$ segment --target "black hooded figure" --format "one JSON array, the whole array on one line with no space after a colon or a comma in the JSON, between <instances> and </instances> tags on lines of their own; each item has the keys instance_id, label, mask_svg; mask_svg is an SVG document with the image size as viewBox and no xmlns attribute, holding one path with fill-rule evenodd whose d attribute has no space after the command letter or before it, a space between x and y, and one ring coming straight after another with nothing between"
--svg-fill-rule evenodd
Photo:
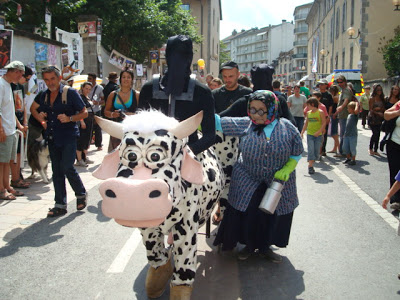
<instances>
[{"instance_id":1,"label":"black hooded figure","mask_svg":"<svg viewBox=\"0 0 400 300\"><path fill-rule=\"evenodd\" d=\"M260 64L252 67L251 72L251 77L253 85L253 91L262 90L268 90L273 91L272 84L272 77L274 73L274 68L266 64ZM231 117L242 117L247 116L247 98L243 97L237 100L234 104L224 111L220 113L221 118L222 117L226 116ZM285 118L292 122L295 126L295 121L287 105L287 103L283 96L277 95L279 101L278 116Z\"/></svg>"},{"instance_id":2,"label":"black hooded figure","mask_svg":"<svg viewBox=\"0 0 400 300\"><path fill-rule=\"evenodd\" d=\"M179 35L168 38L166 52L166 57L168 68L164 76L153 75L153 79L145 84L141 90L139 100L139 108L145 109L152 108L160 110L165 114L173 117L180 121L184 120L192 116L201 111L204 113L201 125L202 129L202 138L198 139L197 132L189 136L189 146L195 155L207 149L215 143L215 134L214 100L209 89L204 85L198 82L190 76L191 72L190 67L192 63L193 55L193 47L192 40L188 37L183 35Z\"/></svg>"}]
</instances>

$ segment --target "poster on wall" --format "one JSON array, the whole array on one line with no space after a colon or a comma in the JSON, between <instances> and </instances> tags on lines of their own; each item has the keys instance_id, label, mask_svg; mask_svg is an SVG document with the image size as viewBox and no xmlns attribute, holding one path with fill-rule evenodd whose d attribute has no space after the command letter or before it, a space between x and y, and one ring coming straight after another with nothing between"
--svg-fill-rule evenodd
<instances>
[{"instance_id":1,"label":"poster on wall","mask_svg":"<svg viewBox=\"0 0 400 300\"><path fill-rule=\"evenodd\" d=\"M48 46L45 44L35 42L35 56L36 70L39 70L38 75L39 78L41 78L41 74L40 70L46 66L48 65Z\"/></svg>"},{"instance_id":2,"label":"poster on wall","mask_svg":"<svg viewBox=\"0 0 400 300\"><path fill-rule=\"evenodd\" d=\"M126 68L134 70L136 65L136 61L123 55L117 51L115 50L114 49L111 53L109 60L109 63L121 69L126 69Z\"/></svg>"},{"instance_id":3,"label":"poster on wall","mask_svg":"<svg viewBox=\"0 0 400 300\"><path fill-rule=\"evenodd\" d=\"M56 46L54 45L49 45L48 48L48 64L51 65L56 65L57 63Z\"/></svg>"},{"instance_id":4,"label":"poster on wall","mask_svg":"<svg viewBox=\"0 0 400 300\"><path fill-rule=\"evenodd\" d=\"M93 21L89 22L82 22L78 23L78 31L80 35L82 38L91 37L95 37L96 35L96 21Z\"/></svg>"},{"instance_id":5,"label":"poster on wall","mask_svg":"<svg viewBox=\"0 0 400 300\"><path fill-rule=\"evenodd\" d=\"M84 69L83 54L83 44L81 36L77 33L71 33L57 28L56 35L57 41L61 42L69 46L65 47L67 48L62 48L62 61L63 67L70 64L75 60L74 69L78 69L82 71Z\"/></svg>"},{"instance_id":6,"label":"poster on wall","mask_svg":"<svg viewBox=\"0 0 400 300\"><path fill-rule=\"evenodd\" d=\"M12 49L13 31L11 30L6 30L2 29L4 30L0 30L0 69L2 69L10 62L12 58L12 54L11 49Z\"/></svg>"}]
</instances>

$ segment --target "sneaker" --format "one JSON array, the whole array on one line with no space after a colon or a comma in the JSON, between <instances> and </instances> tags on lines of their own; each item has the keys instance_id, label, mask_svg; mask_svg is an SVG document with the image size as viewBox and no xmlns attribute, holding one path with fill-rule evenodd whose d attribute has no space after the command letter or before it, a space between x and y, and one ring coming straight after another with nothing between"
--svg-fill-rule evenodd
<instances>
[{"instance_id":1,"label":"sneaker","mask_svg":"<svg viewBox=\"0 0 400 300\"><path fill-rule=\"evenodd\" d=\"M353 165L351 166L356 165L356 161L354 160L350 160L352 161L348 162L348 165Z\"/></svg>"},{"instance_id":2,"label":"sneaker","mask_svg":"<svg viewBox=\"0 0 400 300\"><path fill-rule=\"evenodd\" d=\"M270 249L269 249L265 251L260 251L259 254L261 257L266 258L272 262L275 263L281 263L283 260L281 255L275 253Z\"/></svg>"},{"instance_id":3,"label":"sneaker","mask_svg":"<svg viewBox=\"0 0 400 300\"><path fill-rule=\"evenodd\" d=\"M321 155L322 156L327 156L326 152L322 152Z\"/></svg>"},{"instance_id":4,"label":"sneaker","mask_svg":"<svg viewBox=\"0 0 400 300\"><path fill-rule=\"evenodd\" d=\"M314 168L313 167L309 167L308 169L308 173L310 174L314 174L315 172Z\"/></svg>"},{"instance_id":5,"label":"sneaker","mask_svg":"<svg viewBox=\"0 0 400 300\"><path fill-rule=\"evenodd\" d=\"M396 210L400 210L400 203L396 202L395 202L391 204L390 207L391 209Z\"/></svg>"},{"instance_id":6,"label":"sneaker","mask_svg":"<svg viewBox=\"0 0 400 300\"><path fill-rule=\"evenodd\" d=\"M76 162L75 165L76 166L87 167L88 165L84 162L86 161L80 160Z\"/></svg>"},{"instance_id":7,"label":"sneaker","mask_svg":"<svg viewBox=\"0 0 400 300\"><path fill-rule=\"evenodd\" d=\"M247 246L243 248L238 254L238 259L241 260L245 260L249 258L253 252L254 251L251 251Z\"/></svg>"},{"instance_id":8,"label":"sneaker","mask_svg":"<svg viewBox=\"0 0 400 300\"><path fill-rule=\"evenodd\" d=\"M347 164L351 162L351 159L347 158L349 159L346 159L343 163L343 164Z\"/></svg>"},{"instance_id":9,"label":"sneaker","mask_svg":"<svg viewBox=\"0 0 400 300\"><path fill-rule=\"evenodd\" d=\"M85 163L88 164L92 164L95 162L93 161L88 158L86 158Z\"/></svg>"}]
</instances>

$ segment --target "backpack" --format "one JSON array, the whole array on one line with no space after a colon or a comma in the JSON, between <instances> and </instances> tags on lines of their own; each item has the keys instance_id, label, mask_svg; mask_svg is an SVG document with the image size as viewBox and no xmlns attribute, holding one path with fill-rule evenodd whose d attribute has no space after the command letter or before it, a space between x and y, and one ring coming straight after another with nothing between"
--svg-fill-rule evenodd
<instances>
[{"instance_id":1,"label":"backpack","mask_svg":"<svg viewBox=\"0 0 400 300\"><path fill-rule=\"evenodd\" d=\"M66 104L67 102L67 94L70 87L66 85L64 87L63 85L62 100L62 104ZM45 95L44 104L47 104L48 98L48 94L46 93Z\"/></svg>"}]
</instances>

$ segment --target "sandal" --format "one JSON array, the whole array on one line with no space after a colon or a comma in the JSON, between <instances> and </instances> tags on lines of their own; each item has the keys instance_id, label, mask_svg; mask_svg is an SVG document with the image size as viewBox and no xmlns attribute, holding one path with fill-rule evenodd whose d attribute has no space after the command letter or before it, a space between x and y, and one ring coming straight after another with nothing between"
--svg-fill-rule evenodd
<instances>
[{"instance_id":1,"label":"sandal","mask_svg":"<svg viewBox=\"0 0 400 300\"><path fill-rule=\"evenodd\" d=\"M24 193L20 191L14 190L16 189L10 189L12 190L7 190L8 192L9 193L17 197L24 196Z\"/></svg>"},{"instance_id":2,"label":"sandal","mask_svg":"<svg viewBox=\"0 0 400 300\"><path fill-rule=\"evenodd\" d=\"M64 215L68 212L66 211L68 210L56 207L49 209L49 211L47 215L47 217L55 217Z\"/></svg>"},{"instance_id":3,"label":"sandal","mask_svg":"<svg viewBox=\"0 0 400 300\"><path fill-rule=\"evenodd\" d=\"M76 207L78 211L79 209L79 211L84 209L87 205L87 198L85 197L86 198L77 199L77 202Z\"/></svg>"},{"instance_id":4,"label":"sandal","mask_svg":"<svg viewBox=\"0 0 400 300\"><path fill-rule=\"evenodd\" d=\"M30 187L30 184L27 182L25 182L21 179L19 179L15 181L11 180L11 186L15 188L20 188L25 189Z\"/></svg>"},{"instance_id":5,"label":"sandal","mask_svg":"<svg viewBox=\"0 0 400 300\"><path fill-rule=\"evenodd\" d=\"M4 190L0 192L0 200L16 200L16 197L12 194L6 194L6 190Z\"/></svg>"}]
</instances>

